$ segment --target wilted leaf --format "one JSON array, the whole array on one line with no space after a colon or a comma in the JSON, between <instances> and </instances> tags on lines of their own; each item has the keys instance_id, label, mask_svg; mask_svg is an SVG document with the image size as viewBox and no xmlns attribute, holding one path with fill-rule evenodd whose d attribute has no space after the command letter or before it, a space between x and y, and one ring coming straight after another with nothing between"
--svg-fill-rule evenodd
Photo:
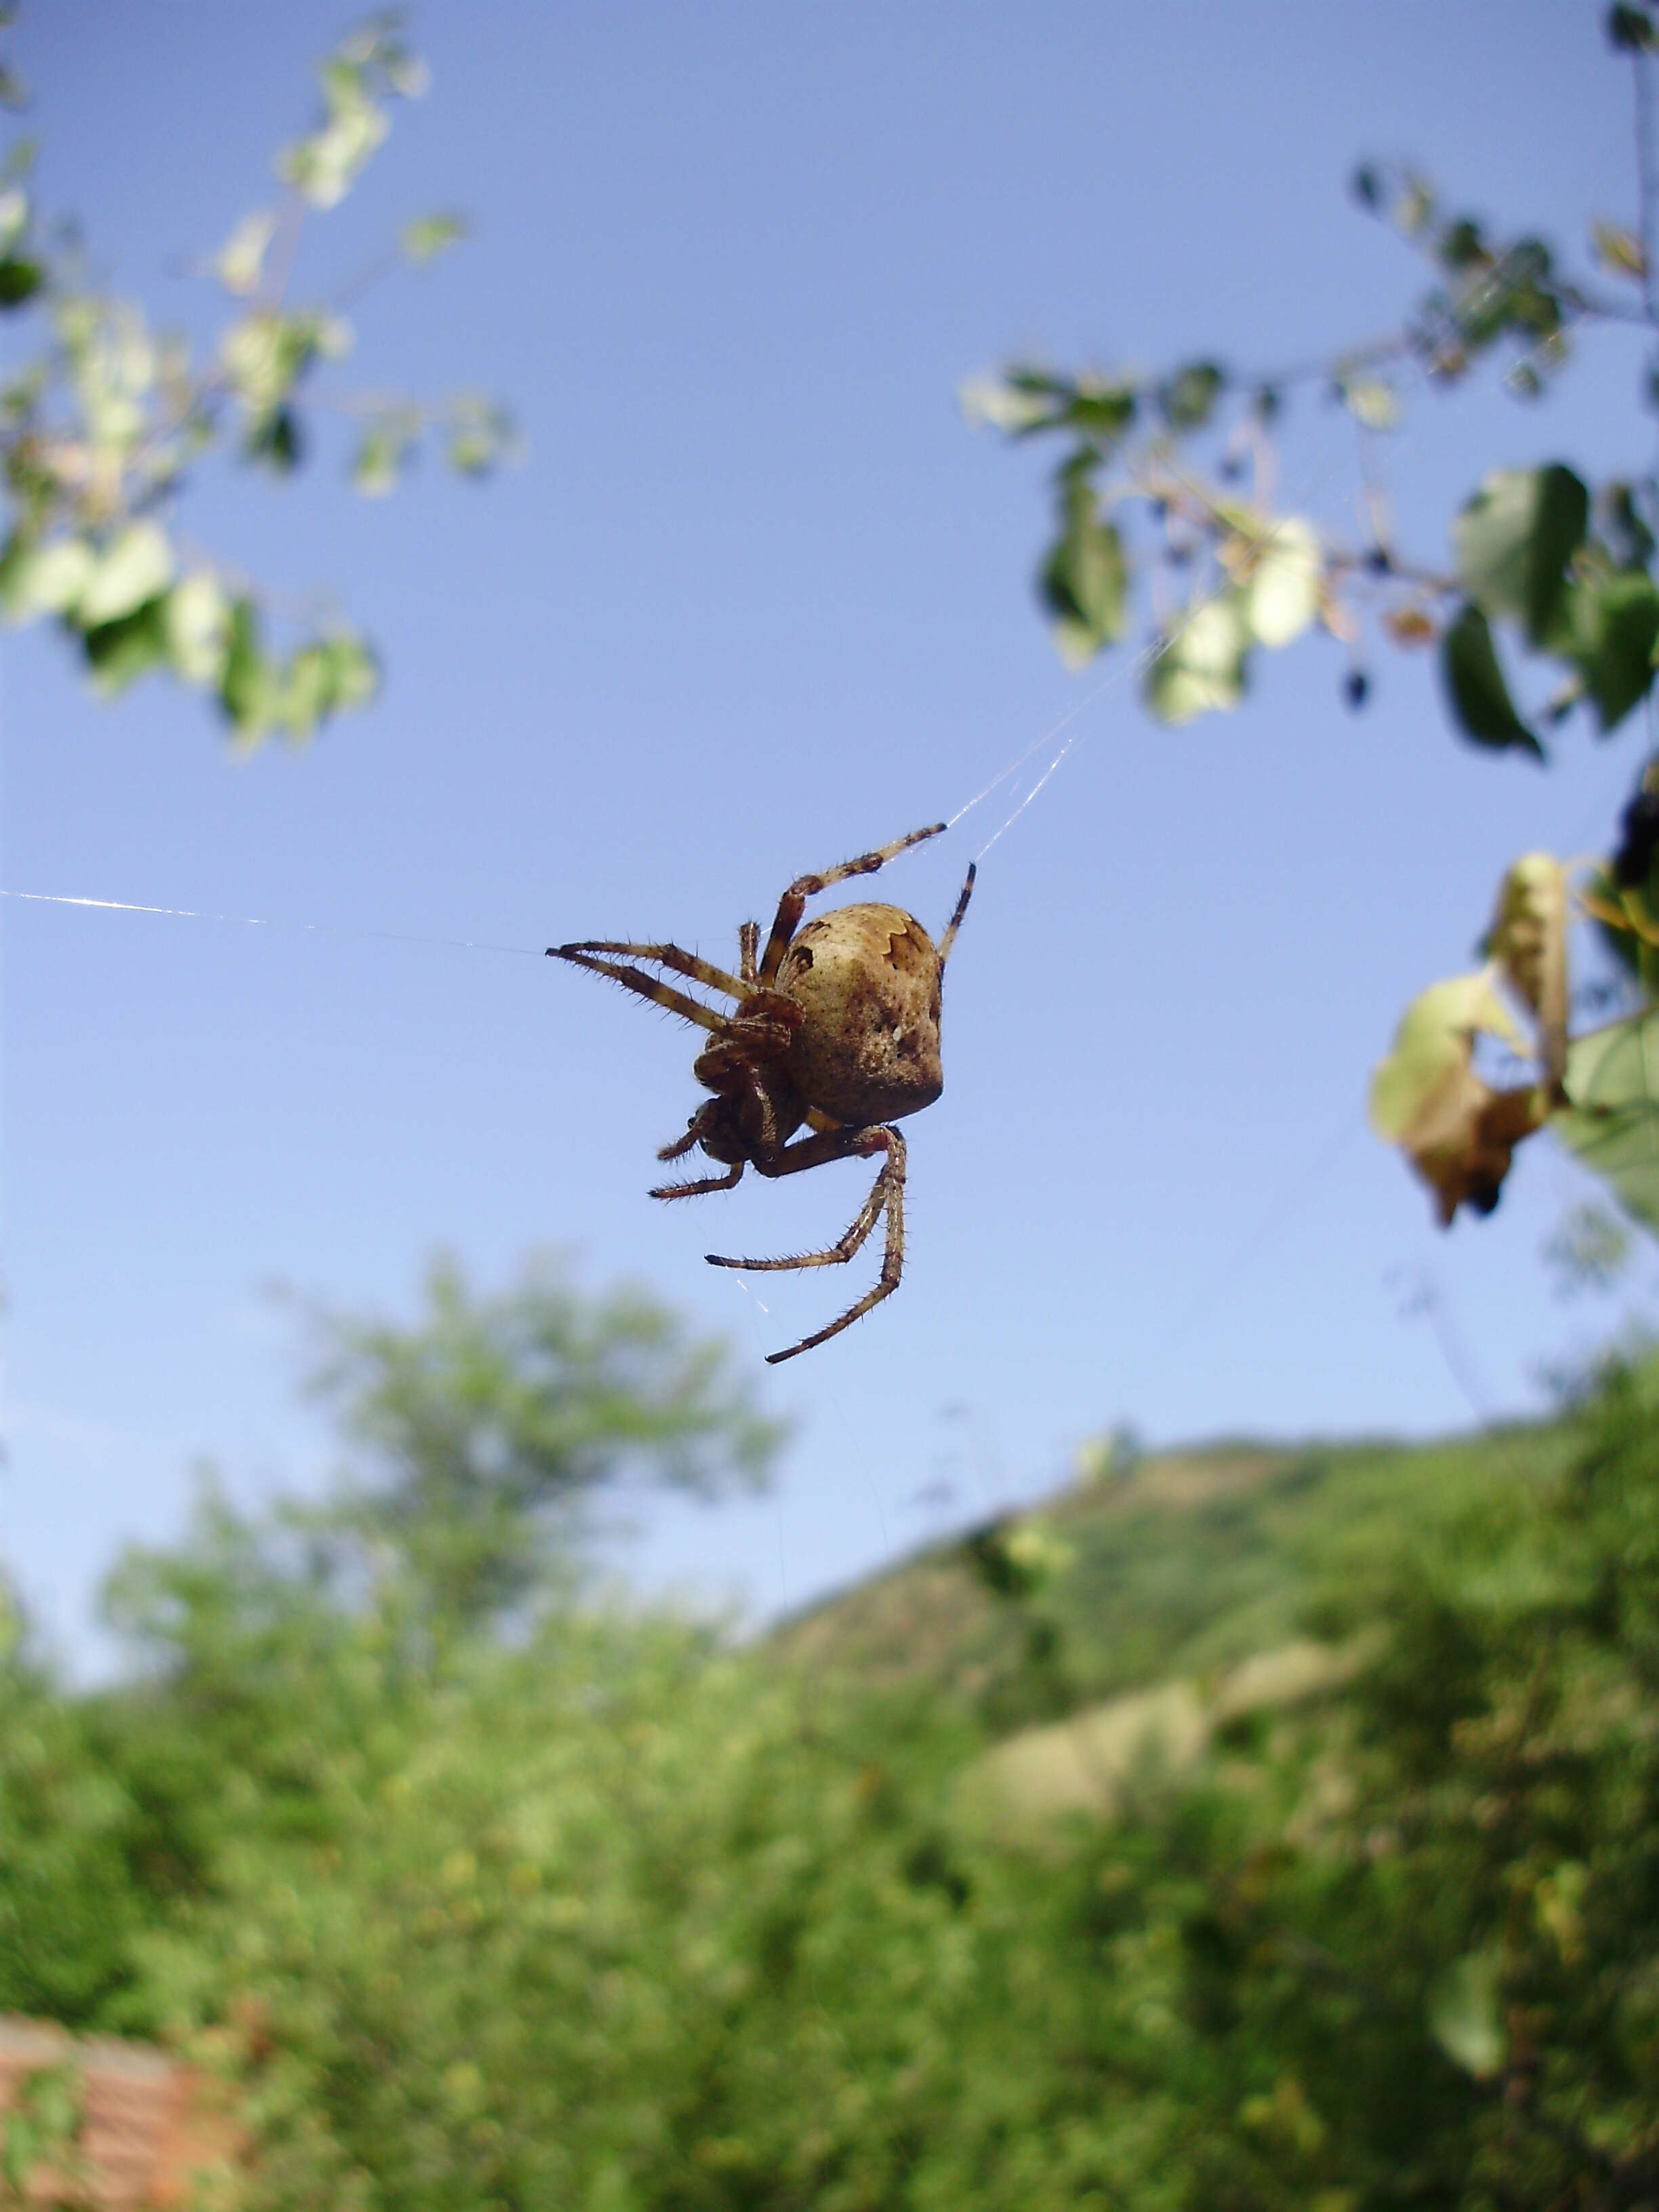
<instances>
[{"instance_id":1,"label":"wilted leaf","mask_svg":"<svg viewBox=\"0 0 1659 2212\"><path fill-rule=\"evenodd\" d=\"M433 260L466 235L468 226L465 218L455 213L434 215L405 222L399 232L400 250L411 263L420 266Z\"/></svg>"},{"instance_id":2,"label":"wilted leaf","mask_svg":"<svg viewBox=\"0 0 1659 2212\"><path fill-rule=\"evenodd\" d=\"M1646 256L1639 236L1626 228L1595 218L1590 228L1595 256L1602 267L1611 273L1640 279L1646 272Z\"/></svg>"},{"instance_id":3,"label":"wilted leaf","mask_svg":"<svg viewBox=\"0 0 1659 2212\"><path fill-rule=\"evenodd\" d=\"M1539 470L1504 471L1489 475L1452 525L1457 573L1471 600L1487 616L1505 616L1520 622L1533 645L1548 645L1558 629L1567 592L1569 562L1586 536L1589 498L1583 483L1571 470L1556 464Z\"/></svg>"},{"instance_id":4,"label":"wilted leaf","mask_svg":"<svg viewBox=\"0 0 1659 2212\"><path fill-rule=\"evenodd\" d=\"M1461 1959L1440 1978L1429 2005L1429 2027L1436 2042L1455 2064L1477 2079L1487 2079L1498 2073L1504 2063L1506 2045L1498 2009L1500 1961L1494 1953L1475 1953Z\"/></svg>"},{"instance_id":5,"label":"wilted leaf","mask_svg":"<svg viewBox=\"0 0 1659 2212\"><path fill-rule=\"evenodd\" d=\"M1437 635L1436 624L1431 615L1421 606L1408 605L1388 610L1382 616L1383 623L1397 645L1409 648L1431 644Z\"/></svg>"},{"instance_id":6,"label":"wilted leaf","mask_svg":"<svg viewBox=\"0 0 1659 2212\"><path fill-rule=\"evenodd\" d=\"M1441 635L1441 666L1453 712L1464 733L1476 744L1501 748L1517 747L1543 758L1543 746L1516 712L1498 657L1486 617L1475 605L1466 604Z\"/></svg>"},{"instance_id":7,"label":"wilted leaf","mask_svg":"<svg viewBox=\"0 0 1659 2212\"><path fill-rule=\"evenodd\" d=\"M1179 726L1206 711L1229 709L1237 704L1243 691L1250 633L1242 593L1228 592L1198 605L1172 635L1147 669L1145 690L1147 705L1158 720Z\"/></svg>"},{"instance_id":8,"label":"wilted leaf","mask_svg":"<svg viewBox=\"0 0 1659 2212\"><path fill-rule=\"evenodd\" d=\"M1435 1194L1439 1222L1449 1226L1461 1204L1486 1214L1495 1207L1516 1144L1542 1123L1545 1099L1533 1086L1497 1091L1474 1072L1473 1052L1477 1033L1492 1034L1522 1052L1526 1044L1486 970L1434 985L1412 1002L1400 1024L1390 1053L1374 1072L1368 1104L1371 1126L1383 1139L1398 1144Z\"/></svg>"},{"instance_id":9,"label":"wilted leaf","mask_svg":"<svg viewBox=\"0 0 1659 2212\"><path fill-rule=\"evenodd\" d=\"M1547 1083L1559 1084L1565 1065L1568 997L1566 948L1567 888L1565 869L1552 854L1534 852L1515 862L1503 880L1486 949L1519 996L1531 1007L1540 1026L1542 1065Z\"/></svg>"},{"instance_id":10,"label":"wilted leaf","mask_svg":"<svg viewBox=\"0 0 1659 2212\"><path fill-rule=\"evenodd\" d=\"M118 620L161 593L172 580L174 567L173 550L166 533L155 524L146 521L131 524L114 538L98 557L91 576L73 610L75 618L88 630Z\"/></svg>"}]
</instances>

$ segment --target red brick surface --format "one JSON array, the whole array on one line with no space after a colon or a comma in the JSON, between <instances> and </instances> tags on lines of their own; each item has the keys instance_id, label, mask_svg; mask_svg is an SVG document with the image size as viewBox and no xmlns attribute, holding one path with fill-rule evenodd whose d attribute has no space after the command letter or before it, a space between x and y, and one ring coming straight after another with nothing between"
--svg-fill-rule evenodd
<instances>
[{"instance_id":1,"label":"red brick surface","mask_svg":"<svg viewBox=\"0 0 1659 2212\"><path fill-rule=\"evenodd\" d=\"M237 2133L222 2110L216 2110L204 2077L151 2046L108 2039L77 2039L51 2023L0 2017L0 2127L31 2075L43 2069L71 2066L81 2084L82 2122L77 2148L79 2172L58 2173L40 2166L27 2181L26 2202L41 2207L64 2203L96 2207L99 2212L141 2212L141 2208L185 2207L190 2202L193 2179L205 2170L224 2166L235 2151Z\"/></svg>"}]
</instances>

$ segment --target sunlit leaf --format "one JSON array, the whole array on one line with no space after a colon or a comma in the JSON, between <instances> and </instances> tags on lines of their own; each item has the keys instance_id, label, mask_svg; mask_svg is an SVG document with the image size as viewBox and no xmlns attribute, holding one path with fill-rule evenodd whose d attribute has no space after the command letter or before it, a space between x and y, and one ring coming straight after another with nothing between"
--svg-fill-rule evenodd
<instances>
[{"instance_id":1,"label":"sunlit leaf","mask_svg":"<svg viewBox=\"0 0 1659 2212\"><path fill-rule=\"evenodd\" d=\"M1393 386L1376 377L1352 377L1342 380L1339 386L1344 403L1352 415L1364 428L1384 433L1396 428L1402 413L1401 399Z\"/></svg>"},{"instance_id":2,"label":"sunlit leaf","mask_svg":"<svg viewBox=\"0 0 1659 2212\"><path fill-rule=\"evenodd\" d=\"M21 623L44 613L64 614L75 607L92 580L97 560L90 545L80 537L61 537L31 545L21 545L9 551L0 578L0 592L8 618Z\"/></svg>"},{"instance_id":3,"label":"sunlit leaf","mask_svg":"<svg viewBox=\"0 0 1659 2212\"><path fill-rule=\"evenodd\" d=\"M154 522L133 523L119 532L102 551L74 611L78 622L88 629L118 620L165 590L174 574L173 550L165 532Z\"/></svg>"},{"instance_id":4,"label":"sunlit leaf","mask_svg":"<svg viewBox=\"0 0 1659 2212\"><path fill-rule=\"evenodd\" d=\"M1488 746L1525 750L1541 760L1544 750L1534 734L1520 718L1511 701L1486 616L1474 605L1465 605L1441 635L1441 667L1453 712L1463 732L1474 743Z\"/></svg>"},{"instance_id":5,"label":"sunlit leaf","mask_svg":"<svg viewBox=\"0 0 1659 2212\"><path fill-rule=\"evenodd\" d=\"M1237 704L1243 691L1250 633L1244 594L1228 592L1199 605L1172 635L1147 669L1145 689L1147 705L1158 720L1179 726L1206 711L1228 709Z\"/></svg>"},{"instance_id":6,"label":"sunlit leaf","mask_svg":"<svg viewBox=\"0 0 1659 2212\"><path fill-rule=\"evenodd\" d=\"M179 581L167 596L165 621L168 649L174 671L185 682L216 688L222 679L229 644L230 601L217 577L207 570L196 570Z\"/></svg>"},{"instance_id":7,"label":"sunlit leaf","mask_svg":"<svg viewBox=\"0 0 1659 2212\"><path fill-rule=\"evenodd\" d=\"M1270 648L1285 646L1310 625L1319 611L1323 574L1323 549L1316 531L1303 520L1292 517L1271 525L1251 550L1245 604L1249 628L1256 640Z\"/></svg>"},{"instance_id":8,"label":"sunlit leaf","mask_svg":"<svg viewBox=\"0 0 1659 2212\"><path fill-rule=\"evenodd\" d=\"M276 216L270 210L258 210L244 217L213 262L213 270L225 289L235 296L251 295L258 289L265 255L276 228Z\"/></svg>"}]
</instances>

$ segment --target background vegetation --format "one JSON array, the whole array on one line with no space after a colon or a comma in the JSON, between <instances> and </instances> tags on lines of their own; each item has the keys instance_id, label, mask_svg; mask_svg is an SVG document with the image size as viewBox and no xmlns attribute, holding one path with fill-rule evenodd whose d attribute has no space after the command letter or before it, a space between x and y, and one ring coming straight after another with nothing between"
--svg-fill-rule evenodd
<instances>
[{"instance_id":1,"label":"background vegetation","mask_svg":"<svg viewBox=\"0 0 1659 2212\"><path fill-rule=\"evenodd\" d=\"M1040 1517L995 1522L755 1644L594 1598L586 1547L631 1480L712 1492L761 1476L779 1439L712 1346L640 1293L589 1297L547 1266L492 1296L441 1264L415 1324L317 1314L316 1388L337 1407L345 1465L326 1504L250 1517L209 1486L187 1541L125 1558L106 1601L133 1663L117 1687L71 1694L9 1618L0 1686L0 2007L164 2041L223 2077L253 2133L234 2193L252 2206L930 2207L1640 2206L1659 2195L1659 1369L1609 1367L1551 1425L1409 1452L1379 1444L1145 1459L1120 1443ZM1043 591L1066 651L1086 655L1123 634L1132 558L1104 471L1124 462L1172 574L1192 580L1146 660L1149 704L1171 722L1237 698L1251 659L1372 592L1396 643L1439 642L1451 707L1475 743L1537 754L1496 658L1506 623L1609 731L1651 695L1659 612L1652 477L1588 486L1560 462L1491 478L1463 510L1452 574L1409 562L1389 541L1336 548L1267 501L1267 436L1283 386L1198 361L1146 384L1018 369L980 402L1007 429L1067 440ZM282 158L292 204L240 225L213 266L237 307L210 367L193 371L40 242L19 161L9 180L0 304L49 314L48 349L7 392L2 434L15 526L0 570L9 613L57 619L106 690L163 669L215 696L240 737L303 732L373 685L368 648L338 626L271 657L251 590L180 556L163 517L199 451L227 434L260 467L298 465L311 371L343 343L334 311L292 307L266 262L298 206L334 203L419 78L385 26L346 45L325 72L325 118ZM1563 872L1511 874L1484 970L1414 1011L1379 1113L1452 1211L1496 1198L1514 1141L1552 1120L1639 1214L1655 1208L1648 1063L1655 853L1640 789L1610 868L1578 894L1625 957L1616 1025L1569 1051ZM1363 170L1358 190L1428 250L1441 277L1405 332L1321 368L1365 433L1387 432L1401 366L1449 378L1507 347L1517 392L1540 389L1581 322L1656 319L1644 228L1598 236L1612 302L1542 244L1443 216L1419 179ZM360 489L387 489L424 418L376 401L353 463ZM1474 1073L1475 1034L1508 1035L1501 986L1534 1018L1536 1073L1502 1089ZM471 404L448 419L456 464L483 467L507 434L499 415ZM1644 9L1608 19L1644 99L1656 32ZM1215 486L1194 477L1182 441L1218 438ZM434 217L404 237L417 260L455 234Z\"/></svg>"}]
</instances>

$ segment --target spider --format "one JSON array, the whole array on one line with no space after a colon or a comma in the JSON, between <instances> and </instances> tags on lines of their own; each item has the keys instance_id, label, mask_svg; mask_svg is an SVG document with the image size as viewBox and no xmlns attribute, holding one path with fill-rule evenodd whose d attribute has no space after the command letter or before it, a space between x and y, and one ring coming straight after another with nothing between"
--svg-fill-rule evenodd
<instances>
[{"instance_id":1,"label":"spider","mask_svg":"<svg viewBox=\"0 0 1659 2212\"><path fill-rule=\"evenodd\" d=\"M939 1030L943 969L973 892L973 866L938 947L914 916L890 903L856 904L832 910L801 926L807 900L843 880L868 873L946 828L938 823L823 872L800 876L783 892L763 952L757 922L742 923L736 976L674 945L587 940L550 948L548 953L607 976L710 1033L692 1073L714 1096L692 1113L684 1135L659 1150L660 1160L678 1160L699 1146L726 1173L658 1187L649 1194L666 1201L734 1188L747 1165L774 1179L848 1158L884 1156L876 1180L860 1212L837 1243L821 1251L763 1261L706 1255L711 1266L754 1271L797 1270L849 1261L885 1212L886 1244L878 1282L832 1323L768 1358L774 1364L814 1348L842 1332L897 1288L902 1268L906 1145L893 1122L931 1105L943 1092ZM617 958L620 955L708 986L735 1001L735 1011L718 1010Z\"/></svg>"}]
</instances>

